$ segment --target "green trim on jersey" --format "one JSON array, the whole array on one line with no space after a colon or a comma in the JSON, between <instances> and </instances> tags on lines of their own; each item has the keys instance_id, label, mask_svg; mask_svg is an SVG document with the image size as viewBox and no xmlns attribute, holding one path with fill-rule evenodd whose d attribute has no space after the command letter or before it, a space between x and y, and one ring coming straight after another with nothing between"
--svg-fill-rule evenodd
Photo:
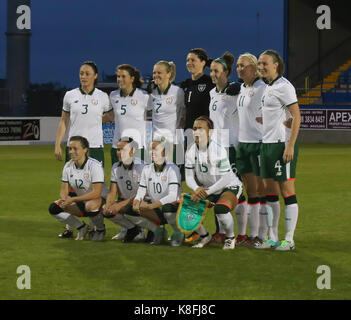
<instances>
[{"instance_id":1,"label":"green trim on jersey","mask_svg":"<svg viewBox=\"0 0 351 320\"><path fill-rule=\"evenodd\" d=\"M157 169L155 163L152 164L154 164L154 168L155 172L162 172L164 169L166 165L166 162L164 162L160 169Z\"/></svg>"},{"instance_id":2,"label":"green trim on jersey","mask_svg":"<svg viewBox=\"0 0 351 320\"><path fill-rule=\"evenodd\" d=\"M279 76L270 83L267 84L270 86L272 86L274 83L275 82L280 78L283 76L281 75L277 75Z\"/></svg>"},{"instance_id":3,"label":"green trim on jersey","mask_svg":"<svg viewBox=\"0 0 351 320\"><path fill-rule=\"evenodd\" d=\"M124 95L122 90L120 90L120 96L122 97L133 96L133 95L136 90L136 88L134 88L128 95Z\"/></svg>"},{"instance_id":4,"label":"green trim on jersey","mask_svg":"<svg viewBox=\"0 0 351 320\"><path fill-rule=\"evenodd\" d=\"M171 83L169 83L169 84L163 93L161 93L158 86L157 87L158 94L162 95L166 95L167 94L169 89L170 89L171 85Z\"/></svg>"},{"instance_id":5,"label":"green trim on jersey","mask_svg":"<svg viewBox=\"0 0 351 320\"><path fill-rule=\"evenodd\" d=\"M88 93L87 93L83 91L81 86L80 85L79 89L82 94L87 95L92 95L95 89L95 88L94 86L93 90Z\"/></svg>"},{"instance_id":6,"label":"green trim on jersey","mask_svg":"<svg viewBox=\"0 0 351 320\"><path fill-rule=\"evenodd\" d=\"M296 101L290 104L285 106L287 108L292 105L294 104L298 104L298 101Z\"/></svg>"},{"instance_id":7,"label":"green trim on jersey","mask_svg":"<svg viewBox=\"0 0 351 320\"><path fill-rule=\"evenodd\" d=\"M229 82L227 82L227 83L223 90L219 91L218 90L216 86L215 88L216 93L225 93L225 91L229 85Z\"/></svg>"},{"instance_id":8,"label":"green trim on jersey","mask_svg":"<svg viewBox=\"0 0 351 320\"><path fill-rule=\"evenodd\" d=\"M82 170L87 162L88 161L88 157L86 157L85 161L83 163L80 167L77 167L77 165L75 162L74 164L76 168L77 169Z\"/></svg>"}]
</instances>

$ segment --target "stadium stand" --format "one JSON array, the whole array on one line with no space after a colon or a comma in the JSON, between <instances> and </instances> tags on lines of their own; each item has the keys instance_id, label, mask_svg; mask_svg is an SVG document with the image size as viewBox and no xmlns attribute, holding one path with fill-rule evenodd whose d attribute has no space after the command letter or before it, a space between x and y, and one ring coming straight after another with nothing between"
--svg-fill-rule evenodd
<instances>
[{"instance_id":1,"label":"stadium stand","mask_svg":"<svg viewBox=\"0 0 351 320\"><path fill-rule=\"evenodd\" d=\"M351 60L348 60L347 62L340 66L337 70L332 72L322 80L321 84L319 84L302 94L298 96L298 101L300 105L309 105L325 103L351 103Z\"/></svg>"}]
</instances>

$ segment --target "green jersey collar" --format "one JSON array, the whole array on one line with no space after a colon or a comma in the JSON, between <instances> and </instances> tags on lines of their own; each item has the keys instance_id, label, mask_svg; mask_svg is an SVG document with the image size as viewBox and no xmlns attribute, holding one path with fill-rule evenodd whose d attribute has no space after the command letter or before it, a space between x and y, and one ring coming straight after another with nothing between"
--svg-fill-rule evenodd
<instances>
[{"instance_id":1,"label":"green jersey collar","mask_svg":"<svg viewBox=\"0 0 351 320\"><path fill-rule=\"evenodd\" d=\"M88 157L86 157L85 161L83 163L79 168L75 162L75 165L76 169L78 169L82 170L87 162L88 161Z\"/></svg>"},{"instance_id":2,"label":"green jersey collar","mask_svg":"<svg viewBox=\"0 0 351 320\"><path fill-rule=\"evenodd\" d=\"M122 90L120 90L120 96L123 97L129 96L133 96L133 95L136 90L136 88L132 88L134 89L127 95L124 95Z\"/></svg>"},{"instance_id":3,"label":"green jersey collar","mask_svg":"<svg viewBox=\"0 0 351 320\"><path fill-rule=\"evenodd\" d=\"M253 81L250 86L253 86L256 81L260 80L259 76L258 78L257 76ZM248 87L247 86L244 82L243 85L244 87Z\"/></svg>"},{"instance_id":4,"label":"green jersey collar","mask_svg":"<svg viewBox=\"0 0 351 320\"><path fill-rule=\"evenodd\" d=\"M224 93L228 86L229 86L229 82L227 82L226 86L222 89L224 90L218 91L217 87L215 87L215 89L217 93Z\"/></svg>"},{"instance_id":5,"label":"green jersey collar","mask_svg":"<svg viewBox=\"0 0 351 320\"><path fill-rule=\"evenodd\" d=\"M166 89L163 93L161 93L159 87L157 87L158 94L162 95L162 94L166 95L167 94L170 87L171 87L171 83L170 82Z\"/></svg>"},{"instance_id":6,"label":"green jersey collar","mask_svg":"<svg viewBox=\"0 0 351 320\"><path fill-rule=\"evenodd\" d=\"M131 163L128 167L126 166L121 162L121 163L124 168L124 169L128 170L132 170L134 165L134 162Z\"/></svg>"},{"instance_id":7,"label":"green jersey collar","mask_svg":"<svg viewBox=\"0 0 351 320\"><path fill-rule=\"evenodd\" d=\"M95 87L91 90L93 91L91 91L88 93L87 93L83 91L81 86L80 85L79 89L82 94L86 95L89 94L87 95L92 95L95 89Z\"/></svg>"},{"instance_id":8,"label":"green jersey collar","mask_svg":"<svg viewBox=\"0 0 351 320\"><path fill-rule=\"evenodd\" d=\"M160 169L157 169L155 165L155 162L154 164L154 168L155 172L162 172L164 169L166 165L166 160L161 167Z\"/></svg>"},{"instance_id":9,"label":"green jersey collar","mask_svg":"<svg viewBox=\"0 0 351 320\"><path fill-rule=\"evenodd\" d=\"M279 76L267 85L272 86L274 83L275 82L280 78L283 76L279 75L277 75Z\"/></svg>"}]
</instances>

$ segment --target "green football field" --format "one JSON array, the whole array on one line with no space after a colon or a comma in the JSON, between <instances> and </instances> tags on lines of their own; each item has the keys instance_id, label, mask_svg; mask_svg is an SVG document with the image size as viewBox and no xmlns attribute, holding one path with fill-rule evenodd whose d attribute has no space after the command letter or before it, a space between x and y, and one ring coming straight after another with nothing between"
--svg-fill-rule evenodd
<instances>
[{"instance_id":1,"label":"green football field","mask_svg":"<svg viewBox=\"0 0 351 320\"><path fill-rule=\"evenodd\" d=\"M295 236L296 252L261 251L238 246L235 250L223 251L220 245L212 245L203 249L195 249L185 246L175 248L165 245L155 247L144 243L125 244L119 241L109 240L120 228L106 220L107 234L104 242L79 241L58 239L57 235L63 230L63 225L48 214L48 206L54 200L58 199L63 163L54 160L54 146L0 146L0 167L1 173L0 196L0 299L215 299L351 299L351 204L350 171L351 147L334 145L301 145L297 174L296 186L300 212ZM18 290L16 283L21 274L17 274L17 268L22 265L29 266L31 274L31 289ZM323 264L330 268L331 289L317 289L317 280L322 274L317 273L317 268ZM204 224L211 232L215 232L213 212L209 211ZM108 147L106 150L106 182L110 176L110 160ZM282 210L279 237L284 235L284 214Z\"/></svg>"}]
</instances>

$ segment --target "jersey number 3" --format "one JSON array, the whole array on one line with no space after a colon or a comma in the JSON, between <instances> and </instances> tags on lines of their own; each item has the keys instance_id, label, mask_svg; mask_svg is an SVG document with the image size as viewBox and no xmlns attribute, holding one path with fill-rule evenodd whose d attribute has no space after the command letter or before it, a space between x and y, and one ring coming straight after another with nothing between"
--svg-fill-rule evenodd
<instances>
[{"instance_id":1,"label":"jersey number 3","mask_svg":"<svg viewBox=\"0 0 351 320\"><path fill-rule=\"evenodd\" d=\"M83 114L87 114L88 112L88 104L85 104L81 105L85 108L84 112L81 113Z\"/></svg>"}]
</instances>

